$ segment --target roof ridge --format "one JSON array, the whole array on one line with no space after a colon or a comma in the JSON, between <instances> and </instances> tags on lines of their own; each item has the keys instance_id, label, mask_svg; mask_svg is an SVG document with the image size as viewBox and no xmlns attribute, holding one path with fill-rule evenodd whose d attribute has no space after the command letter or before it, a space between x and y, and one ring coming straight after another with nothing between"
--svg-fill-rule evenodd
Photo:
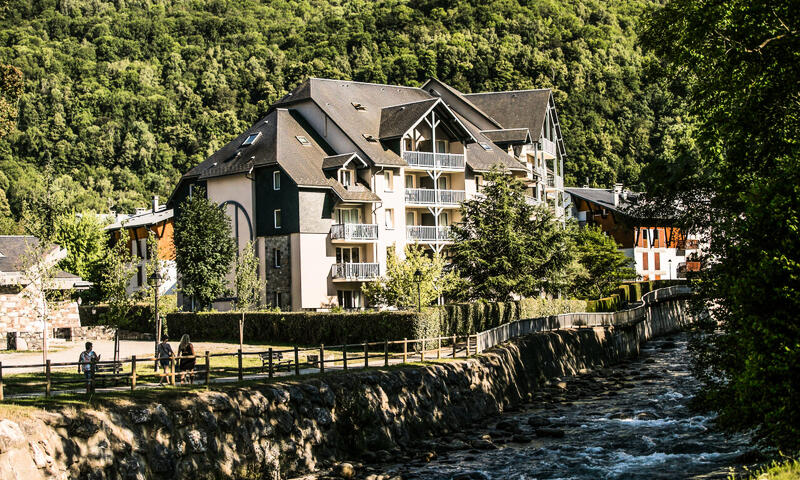
<instances>
[{"instance_id":1,"label":"roof ridge","mask_svg":"<svg viewBox=\"0 0 800 480\"><path fill-rule=\"evenodd\" d=\"M544 91L549 91L552 93L552 88L541 88L539 89L524 89L501 91L480 92L466 93L461 94L467 96L476 95L494 94L515 93L533 92Z\"/></svg>"},{"instance_id":2,"label":"roof ridge","mask_svg":"<svg viewBox=\"0 0 800 480\"><path fill-rule=\"evenodd\" d=\"M431 96L430 98L427 98L415 101L402 103L391 105L386 106L381 108L381 110L395 107L408 105L418 103L430 101L432 100L437 101L441 101L441 98L439 98ZM427 93L429 92L424 92Z\"/></svg>"},{"instance_id":3,"label":"roof ridge","mask_svg":"<svg viewBox=\"0 0 800 480\"><path fill-rule=\"evenodd\" d=\"M339 82L356 84L365 85L369 85L385 87L391 87L407 89L420 90L425 91L419 87L415 87L402 85L365 82L349 80L334 79L318 77L308 77L308 80L318 80L332 82Z\"/></svg>"}]
</instances>

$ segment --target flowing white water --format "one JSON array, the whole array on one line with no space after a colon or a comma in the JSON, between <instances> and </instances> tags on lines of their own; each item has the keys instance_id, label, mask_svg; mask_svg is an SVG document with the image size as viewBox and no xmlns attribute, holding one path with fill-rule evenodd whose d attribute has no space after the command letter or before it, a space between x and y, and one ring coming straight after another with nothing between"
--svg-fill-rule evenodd
<instances>
[{"instance_id":1,"label":"flowing white water","mask_svg":"<svg viewBox=\"0 0 800 480\"><path fill-rule=\"evenodd\" d=\"M469 433L477 438L488 433L500 448L495 450L464 450L441 455L430 463L419 462L388 467L385 471L408 480L449 480L453 478L466 478L500 480L564 479L578 480L599 479L635 479L726 478L730 467L737 467L737 458L750 447L750 440L742 435L728 435L714 428L712 416L691 410L688 404L701 386L690 374L685 333L670 338L654 341L645 346L638 359L594 375L567 380L571 401L544 401L536 408L502 416L499 420L509 420L518 427L516 433L533 438L530 443L515 443L510 435L491 428ZM563 430L564 438L537 438L527 421L532 416L552 423L547 427Z\"/></svg>"}]
</instances>

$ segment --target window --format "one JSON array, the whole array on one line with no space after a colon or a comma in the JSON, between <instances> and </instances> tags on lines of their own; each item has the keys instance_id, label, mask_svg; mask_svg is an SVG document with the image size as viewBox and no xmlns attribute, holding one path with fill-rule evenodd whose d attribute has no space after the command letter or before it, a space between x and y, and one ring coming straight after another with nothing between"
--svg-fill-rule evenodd
<instances>
[{"instance_id":1,"label":"window","mask_svg":"<svg viewBox=\"0 0 800 480\"><path fill-rule=\"evenodd\" d=\"M442 226L449 226L450 224L449 216L448 212L442 212L439 219L439 225Z\"/></svg>"},{"instance_id":2,"label":"window","mask_svg":"<svg viewBox=\"0 0 800 480\"><path fill-rule=\"evenodd\" d=\"M393 172L391 171L385 171L384 174L385 186L384 190L388 192L394 191L393 190Z\"/></svg>"},{"instance_id":3,"label":"window","mask_svg":"<svg viewBox=\"0 0 800 480\"><path fill-rule=\"evenodd\" d=\"M137 287L141 287L144 283L144 269L142 265L137 266Z\"/></svg>"},{"instance_id":4,"label":"window","mask_svg":"<svg viewBox=\"0 0 800 480\"><path fill-rule=\"evenodd\" d=\"M274 228L277 229L281 228L282 226L281 210L280 209L276 209L275 211L274 209Z\"/></svg>"},{"instance_id":5,"label":"window","mask_svg":"<svg viewBox=\"0 0 800 480\"><path fill-rule=\"evenodd\" d=\"M281 266L281 250L274 247L273 252L273 264L274 268L280 268Z\"/></svg>"},{"instance_id":6,"label":"window","mask_svg":"<svg viewBox=\"0 0 800 480\"><path fill-rule=\"evenodd\" d=\"M258 133L253 133L247 136L247 137L242 144L241 147L243 147L251 145L257 141L261 134L260 132L256 132Z\"/></svg>"},{"instance_id":7,"label":"window","mask_svg":"<svg viewBox=\"0 0 800 480\"><path fill-rule=\"evenodd\" d=\"M649 253L647 252L643 252L642 255L642 261L643 259L642 265L642 269L645 270L649 270Z\"/></svg>"},{"instance_id":8,"label":"window","mask_svg":"<svg viewBox=\"0 0 800 480\"><path fill-rule=\"evenodd\" d=\"M404 150L407 151L413 151L413 143L411 138L405 138L404 141Z\"/></svg>"},{"instance_id":9,"label":"window","mask_svg":"<svg viewBox=\"0 0 800 480\"><path fill-rule=\"evenodd\" d=\"M336 217L337 223L342 224L352 224L361 223L361 213L360 209L356 208L336 208Z\"/></svg>"},{"instance_id":10,"label":"window","mask_svg":"<svg viewBox=\"0 0 800 480\"><path fill-rule=\"evenodd\" d=\"M406 215L406 224L407 226L411 226L415 225L415 216L414 212L407 212Z\"/></svg>"},{"instance_id":11,"label":"window","mask_svg":"<svg viewBox=\"0 0 800 480\"><path fill-rule=\"evenodd\" d=\"M483 187L483 175L475 175L476 190L479 191L481 191Z\"/></svg>"},{"instance_id":12,"label":"window","mask_svg":"<svg viewBox=\"0 0 800 480\"><path fill-rule=\"evenodd\" d=\"M306 146L310 146L311 144L308 139L304 136L296 136L296 138L301 145Z\"/></svg>"},{"instance_id":13,"label":"window","mask_svg":"<svg viewBox=\"0 0 800 480\"><path fill-rule=\"evenodd\" d=\"M281 186L281 176L280 171L274 171L273 174L273 190L280 190Z\"/></svg>"},{"instance_id":14,"label":"window","mask_svg":"<svg viewBox=\"0 0 800 480\"><path fill-rule=\"evenodd\" d=\"M276 307L280 307L281 303L281 292L274 292L273 295L273 306Z\"/></svg>"},{"instance_id":15,"label":"window","mask_svg":"<svg viewBox=\"0 0 800 480\"><path fill-rule=\"evenodd\" d=\"M646 248L648 245L648 230L646 229L641 229L641 235L642 237L641 242L641 246Z\"/></svg>"},{"instance_id":16,"label":"window","mask_svg":"<svg viewBox=\"0 0 800 480\"><path fill-rule=\"evenodd\" d=\"M406 175L405 178L405 188L409 189L414 188L414 176L412 175Z\"/></svg>"},{"instance_id":17,"label":"window","mask_svg":"<svg viewBox=\"0 0 800 480\"><path fill-rule=\"evenodd\" d=\"M339 180L342 185L346 187L351 185L353 184L352 179L352 174L353 172L349 170L340 170L339 175Z\"/></svg>"},{"instance_id":18,"label":"window","mask_svg":"<svg viewBox=\"0 0 800 480\"><path fill-rule=\"evenodd\" d=\"M448 186L448 178L445 176L440 176L437 181L438 185L438 189L442 190L446 190Z\"/></svg>"},{"instance_id":19,"label":"window","mask_svg":"<svg viewBox=\"0 0 800 480\"><path fill-rule=\"evenodd\" d=\"M339 306L345 309L352 309L359 308L360 304L360 295L358 291L344 290L337 290L337 297Z\"/></svg>"},{"instance_id":20,"label":"window","mask_svg":"<svg viewBox=\"0 0 800 480\"><path fill-rule=\"evenodd\" d=\"M449 142L445 140L437 140L436 143L436 152L439 153L448 153L449 147Z\"/></svg>"},{"instance_id":21,"label":"window","mask_svg":"<svg viewBox=\"0 0 800 480\"><path fill-rule=\"evenodd\" d=\"M393 229L394 227L394 210L392 209L386 209L385 212L385 225L387 229Z\"/></svg>"},{"instance_id":22,"label":"window","mask_svg":"<svg viewBox=\"0 0 800 480\"><path fill-rule=\"evenodd\" d=\"M491 151L492 150L491 146L487 143L483 142L480 142L480 145L483 149L487 151Z\"/></svg>"},{"instance_id":23,"label":"window","mask_svg":"<svg viewBox=\"0 0 800 480\"><path fill-rule=\"evenodd\" d=\"M660 245L659 229L655 228L653 232L653 237L654 247L658 248ZM658 269L658 267L655 268Z\"/></svg>"},{"instance_id":24,"label":"window","mask_svg":"<svg viewBox=\"0 0 800 480\"><path fill-rule=\"evenodd\" d=\"M660 255L658 252L654 252L654 270L659 270L661 269L660 260Z\"/></svg>"},{"instance_id":25,"label":"window","mask_svg":"<svg viewBox=\"0 0 800 480\"><path fill-rule=\"evenodd\" d=\"M360 263L360 247L336 247L336 263Z\"/></svg>"}]
</instances>

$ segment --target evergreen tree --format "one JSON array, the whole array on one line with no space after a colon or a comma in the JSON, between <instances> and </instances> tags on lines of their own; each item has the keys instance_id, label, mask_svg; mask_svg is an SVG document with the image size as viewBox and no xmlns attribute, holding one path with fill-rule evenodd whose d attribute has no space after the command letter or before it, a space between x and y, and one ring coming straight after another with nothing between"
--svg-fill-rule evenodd
<instances>
[{"instance_id":1,"label":"evergreen tree","mask_svg":"<svg viewBox=\"0 0 800 480\"><path fill-rule=\"evenodd\" d=\"M564 227L547 208L528 204L524 196L526 189L525 182L494 169L486 175L482 198L477 198L464 202L461 209L462 222L452 226L453 245L451 249L454 263L460 275L467 279L462 294L465 298L505 301L513 295L528 296L538 295L542 290L554 294L558 293L555 280L568 266L571 260L571 250L569 234Z\"/></svg>"},{"instance_id":2,"label":"evergreen tree","mask_svg":"<svg viewBox=\"0 0 800 480\"><path fill-rule=\"evenodd\" d=\"M233 239L229 218L221 208L206 198L205 193L202 189L195 189L193 195L182 203L179 215L175 223L174 236L176 263L183 293L194 299L195 305L201 308L209 308L213 300L225 294L227 290L226 277L236 253L236 247Z\"/></svg>"},{"instance_id":3,"label":"evergreen tree","mask_svg":"<svg viewBox=\"0 0 800 480\"><path fill-rule=\"evenodd\" d=\"M236 309L244 312L253 310L258 306L264 286L258 276L258 260L255 254L255 246L254 242L249 242L236 260L235 273L235 289L237 300L236 305Z\"/></svg>"}]
</instances>

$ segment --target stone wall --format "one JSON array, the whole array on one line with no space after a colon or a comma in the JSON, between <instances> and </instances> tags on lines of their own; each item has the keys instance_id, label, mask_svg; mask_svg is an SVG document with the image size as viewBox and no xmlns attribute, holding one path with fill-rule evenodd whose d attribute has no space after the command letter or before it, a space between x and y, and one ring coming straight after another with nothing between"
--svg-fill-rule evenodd
<instances>
[{"instance_id":1,"label":"stone wall","mask_svg":"<svg viewBox=\"0 0 800 480\"><path fill-rule=\"evenodd\" d=\"M283 235L281 236L273 236L263 237L264 249L264 270L266 282L266 305L279 308L284 311L290 311L291 309L291 244L289 235ZM274 253L275 249L280 251L280 265L276 267ZM275 303L275 293L280 293L280 302L277 306Z\"/></svg>"},{"instance_id":2,"label":"stone wall","mask_svg":"<svg viewBox=\"0 0 800 480\"><path fill-rule=\"evenodd\" d=\"M37 313L31 301L24 297L21 292L6 291L0 292L0 332L4 333L8 339L24 338L25 342L24 349L30 349L41 348L41 340L42 325ZM52 330L80 327L80 321L77 302L65 301L54 304L48 314L48 328ZM0 349L17 349L16 343L8 341L0 345Z\"/></svg>"},{"instance_id":3,"label":"stone wall","mask_svg":"<svg viewBox=\"0 0 800 480\"><path fill-rule=\"evenodd\" d=\"M327 466L336 461L369 456L390 456L430 438L461 430L482 419L493 416L532 398L547 379L607 366L637 354L642 341L678 329L688 322L684 298L649 303L645 319L626 326L559 330L528 335L489 350L474 358L422 366L330 374L318 378L212 391L189 392L177 397L172 393L114 401L99 399L94 404L74 410L34 411L21 421L0 421L0 472L13 472L28 480L43 478L208 479L283 479ZM9 474L1 473L0 478L14 478Z\"/></svg>"}]
</instances>

